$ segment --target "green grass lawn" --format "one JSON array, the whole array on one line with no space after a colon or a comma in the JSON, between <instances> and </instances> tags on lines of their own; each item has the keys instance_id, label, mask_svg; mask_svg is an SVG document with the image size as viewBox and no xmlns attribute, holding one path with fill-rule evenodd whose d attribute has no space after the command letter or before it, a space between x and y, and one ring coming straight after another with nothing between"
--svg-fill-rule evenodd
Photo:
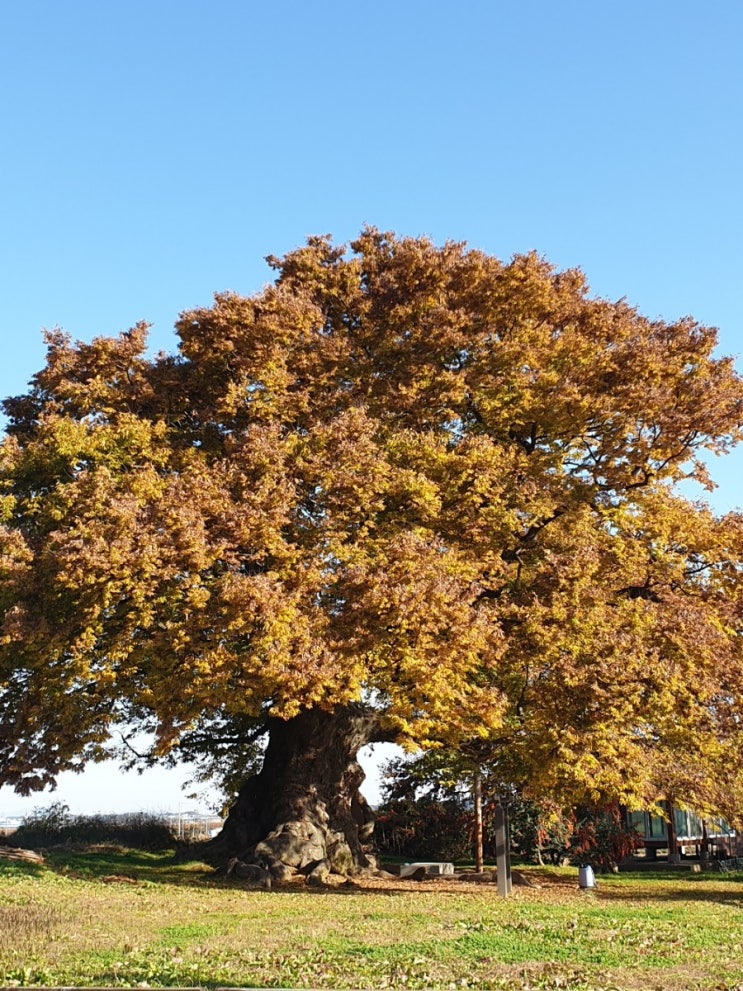
<instances>
[{"instance_id":1,"label":"green grass lawn","mask_svg":"<svg viewBox=\"0 0 743 991\"><path fill-rule=\"evenodd\" d=\"M213 876L199 863L175 863L169 855L133 852L51 853L42 867L0 862L0 983L4 985L237 986L319 988L362 988L645 989L743 989L743 875L643 874L601 877L596 891L580 892L575 869L524 869L538 887L517 887L512 898L499 900L495 886L451 882L375 882L375 887L341 886L318 889L293 886L263 893Z\"/></svg>"}]
</instances>

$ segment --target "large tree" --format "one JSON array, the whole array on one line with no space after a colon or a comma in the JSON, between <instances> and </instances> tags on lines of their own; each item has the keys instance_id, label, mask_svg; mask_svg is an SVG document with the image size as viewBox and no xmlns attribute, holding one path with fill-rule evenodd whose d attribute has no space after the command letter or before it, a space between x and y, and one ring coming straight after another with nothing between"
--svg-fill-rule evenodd
<instances>
[{"instance_id":1,"label":"large tree","mask_svg":"<svg viewBox=\"0 0 743 991\"><path fill-rule=\"evenodd\" d=\"M368 229L346 250L319 236L273 264L276 282L250 298L221 293L210 308L185 312L178 321L179 355L146 356L146 326L86 344L52 332L46 365L25 395L5 401L9 423L1 454L0 781L25 792L51 785L58 773L104 756L111 736L138 727L153 733L152 757L216 753L234 770L266 732L263 766L240 790L217 846L221 854L262 861L280 872L321 862L346 870L369 866L370 815L359 795L358 747L379 738L457 748L498 761L505 779L570 800L620 799L640 806L671 790L677 800L720 806L719 775L741 757L741 518L720 518L677 494L675 484L688 476L709 485L701 454L725 452L740 436L743 388L730 360L714 358L715 332L688 319L673 324L645 319L626 303L591 298L580 271L558 272L534 254L505 263L459 244L402 238Z\"/></svg>"}]
</instances>

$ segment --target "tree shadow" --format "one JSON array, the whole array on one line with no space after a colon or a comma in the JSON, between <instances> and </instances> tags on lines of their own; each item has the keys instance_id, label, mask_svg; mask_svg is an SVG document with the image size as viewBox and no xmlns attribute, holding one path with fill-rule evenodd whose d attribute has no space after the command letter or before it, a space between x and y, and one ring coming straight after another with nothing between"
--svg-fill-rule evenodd
<instances>
[{"instance_id":1,"label":"tree shadow","mask_svg":"<svg viewBox=\"0 0 743 991\"><path fill-rule=\"evenodd\" d=\"M240 890L273 895L305 895L309 897L380 895L401 897L413 893L460 894L465 890L441 890L440 879L430 878L401 882L392 876L388 884L381 878L368 885L361 879L334 880L328 883L314 884L301 875L287 882L273 882L270 889L242 878L228 876L201 860L184 856L184 851L161 851L155 852L99 846L89 849L54 848L39 851L45 858L42 864L0 861L0 877L4 867L13 875L40 877L50 873L62 877L116 885L139 884L233 891ZM477 890L496 892L495 884L490 883L477 884Z\"/></svg>"},{"instance_id":2,"label":"tree shadow","mask_svg":"<svg viewBox=\"0 0 743 991\"><path fill-rule=\"evenodd\" d=\"M47 863L32 863L20 861L0 859L0 883L3 877L19 877L17 876L40 877L49 869Z\"/></svg>"},{"instance_id":3,"label":"tree shadow","mask_svg":"<svg viewBox=\"0 0 743 991\"><path fill-rule=\"evenodd\" d=\"M641 871L643 872L622 872L622 877L634 883L632 888L626 888L619 884L601 887L602 897L616 901L640 901L643 897L643 891L638 891L637 884L644 884L648 900L671 903L688 901L715 904L728 905L739 908L743 905L743 872L724 874L710 872L698 873L691 872L687 875L681 875L677 873ZM731 885L725 890L719 890L719 884Z\"/></svg>"},{"instance_id":4,"label":"tree shadow","mask_svg":"<svg viewBox=\"0 0 743 991\"><path fill-rule=\"evenodd\" d=\"M17 861L0 861L0 873L37 877L49 872L60 876L117 885L144 883L166 886L248 891L270 895L305 895L309 897L380 895L401 897L412 893L460 896L466 893L499 897L495 883L481 881L475 885L470 878L455 880L427 878L419 881L401 882L394 878L376 879L370 884L358 879L314 885L301 878L286 882L273 883L270 891L265 891L260 884L225 875L198 858L198 846L188 851L147 851L100 846L89 849L71 850L67 848L42 851L46 860L40 864ZM610 902L640 902L646 897L648 901L668 903L690 901L740 907L743 902L743 872L724 875L709 873L684 875L645 871L622 873L621 878L597 876L597 888L584 893L590 896L595 891L598 904ZM540 888L553 893L564 893L570 900L579 894L578 877L536 867L514 873L526 875L531 883L516 890L531 891L538 901Z\"/></svg>"}]
</instances>

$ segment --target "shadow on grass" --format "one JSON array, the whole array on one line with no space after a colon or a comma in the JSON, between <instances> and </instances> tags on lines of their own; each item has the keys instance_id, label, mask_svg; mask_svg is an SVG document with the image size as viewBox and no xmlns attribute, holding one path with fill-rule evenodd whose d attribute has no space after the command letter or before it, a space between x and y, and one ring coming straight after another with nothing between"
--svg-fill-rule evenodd
<instances>
[{"instance_id":1,"label":"shadow on grass","mask_svg":"<svg viewBox=\"0 0 743 991\"><path fill-rule=\"evenodd\" d=\"M183 854L176 854L172 851L149 852L125 849L96 848L88 850L70 850L67 846L40 851L46 860L41 864L0 860L0 876L24 876L40 878L49 873L74 880L95 881L112 884L143 883L166 887L170 886L214 889L260 891L261 887L237 878L227 877L199 859L184 859ZM271 894L302 894L319 896L331 894L362 894L366 890L351 881L347 884L311 887L300 882L274 885ZM403 894L399 889L375 887L374 893Z\"/></svg>"},{"instance_id":2,"label":"shadow on grass","mask_svg":"<svg viewBox=\"0 0 743 991\"><path fill-rule=\"evenodd\" d=\"M44 863L40 864L0 859L0 883L3 877L39 877L44 875L48 870L48 865Z\"/></svg>"},{"instance_id":3,"label":"shadow on grass","mask_svg":"<svg viewBox=\"0 0 743 991\"><path fill-rule=\"evenodd\" d=\"M724 905L740 908L743 903L743 871L725 875L711 872L682 874L660 870L651 872L644 870L640 872L622 872L620 881L613 878L602 886L600 877L599 884L602 896L613 901L641 901L645 896L649 900L668 903L688 901ZM726 886L724 890L720 890L721 883Z\"/></svg>"},{"instance_id":4,"label":"shadow on grass","mask_svg":"<svg viewBox=\"0 0 743 991\"><path fill-rule=\"evenodd\" d=\"M155 885L233 890L259 890L258 886L220 874L198 858L199 848L195 846L188 851L189 857L170 851L147 852L138 850L101 847L87 850L53 849L44 852L44 864L0 861L0 878L4 875L40 877L48 872L67 878L115 884L146 883ZM723 875L712 873L682 875L661 870L657 872L624 872L620 875L598 876L596 894L600 902L636 902L644 900L669 903L691 901L740 907L743 900L743 872ZM369 887L350 879L344 883L321 886L311 886L298 882L274 885L271 895L302 894L309 896L380 894L401 896L415 892L437 894L453 894L476 893L473 884L454 889L443 890L435 880L385 884L382 880ZM518 872L552 895L562 893L569 899L578 895L577 871L534 867L519 867ZM477 883L476 892L498 898L494 883ZM539 888L527 888L539 900Z\"/></svg>"},{"instance_id":5,"label":"shadow on grass","mask_svg":"<svg viewBox=\"0 0 743 991\"><path fill-rule=\"evenodd\" d=\"M168 885L204 885L218 878L208 865L196 859L186 860L170 851L149 852L130 849L93 848L85 851L51 850L46 853L46 867L57 873L84 879L93 879L97 878L111 880L128 878L137 881Z\"/></svg>"},{"instance_id":6,"label":"shadow on grass","mask_svg":"<svg viewBox=\"0 0 743 991\"><path fill-rule=\"evenodd\" d=\"M40 877L51 872L58 876L83 880L134 881L170 885L201 885L209 883L218 878L206 864L196 861L185 862L171 851L148 852L128 849L94 848L87 850L72 850L67 847L40 850L44 857L44 863L36 864L19 861L0 861L0 876L29 876Z\"/></svg>"},{"instance_id":7,"label":"shadow on grass","mask_svg":"<svg viewBox=\"0 0 743 991\"><path fill-rule=\"evenodd\" d=\"M393 883L386 885L381 881L368 888L352 879L337 884L317 885L306 884L302 878L284 883L275 883L270 892L264 892L261 886L238 878L226 877L201 860L184 858L182 853L177 855L172 851L147 852L143 851L107 849L73 850L65 847L39 851L45 856L44 864L32 864L16 862L0 863L0 879L5 875L42 877L50 873L63 878L123 885L133 883L205 889L255 891L274 897L289 894L317 897L352 895L380 895L403 896L413 891L437 893L435 881L408 882L406 886ZM478 888L495 891L495 884L481 884Z\"/></svg>"}]
</instances>

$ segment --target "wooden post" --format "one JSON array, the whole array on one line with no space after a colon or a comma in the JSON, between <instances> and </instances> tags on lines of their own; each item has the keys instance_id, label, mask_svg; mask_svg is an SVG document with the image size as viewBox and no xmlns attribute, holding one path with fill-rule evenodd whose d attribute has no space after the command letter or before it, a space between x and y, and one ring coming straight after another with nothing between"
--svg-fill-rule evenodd
<instances>
[{"instance_id":1,"label":"wooden post","mask_svg":"<svg viewBox=\"0 0 743 991\"><path fill-rule=\"evenodd\" d=\"M511 844L510 821L510 814L508 804L504 802L504 811L506 834L506 856L507 878L507 893L512 894L513 884L511 862Z\"/></svg>"},{"instance_id":2,"label":"wooden post","mask_svg":"<svg viewBox=\"0 0 743 991\"><path fill-rule=\"evenodd\" d=\"M510 857L510 843L508 813L506 806L501 799L496 807L494 818L496 845L497 887L499 896L506 897L512 892L512 883Z\"/></svg>"},{"instance_id":3,"label":"wooden post","mask_svg":"<svg viewBox=\"0 0 743 991\"><path fill-rule=\"evenodd\" d=\"M668 817L667 833L668 841L668 863L679 863L681 858L677 838L675 818L675 811L673 803L670 799L667 803Z\"/></svg>"},{"instance_id":4,"label":"wooden post","mask_svg":"<svg viewBox=\"0 0 743 991\"><path fill-rule=\"evenodd\" d=\"M479 766L474 772L473 784L474 802L475 824L475 864L477 873L482 873L483 869L483 826L482 803L482 780Z\"/></svg>"}]
</instances>

